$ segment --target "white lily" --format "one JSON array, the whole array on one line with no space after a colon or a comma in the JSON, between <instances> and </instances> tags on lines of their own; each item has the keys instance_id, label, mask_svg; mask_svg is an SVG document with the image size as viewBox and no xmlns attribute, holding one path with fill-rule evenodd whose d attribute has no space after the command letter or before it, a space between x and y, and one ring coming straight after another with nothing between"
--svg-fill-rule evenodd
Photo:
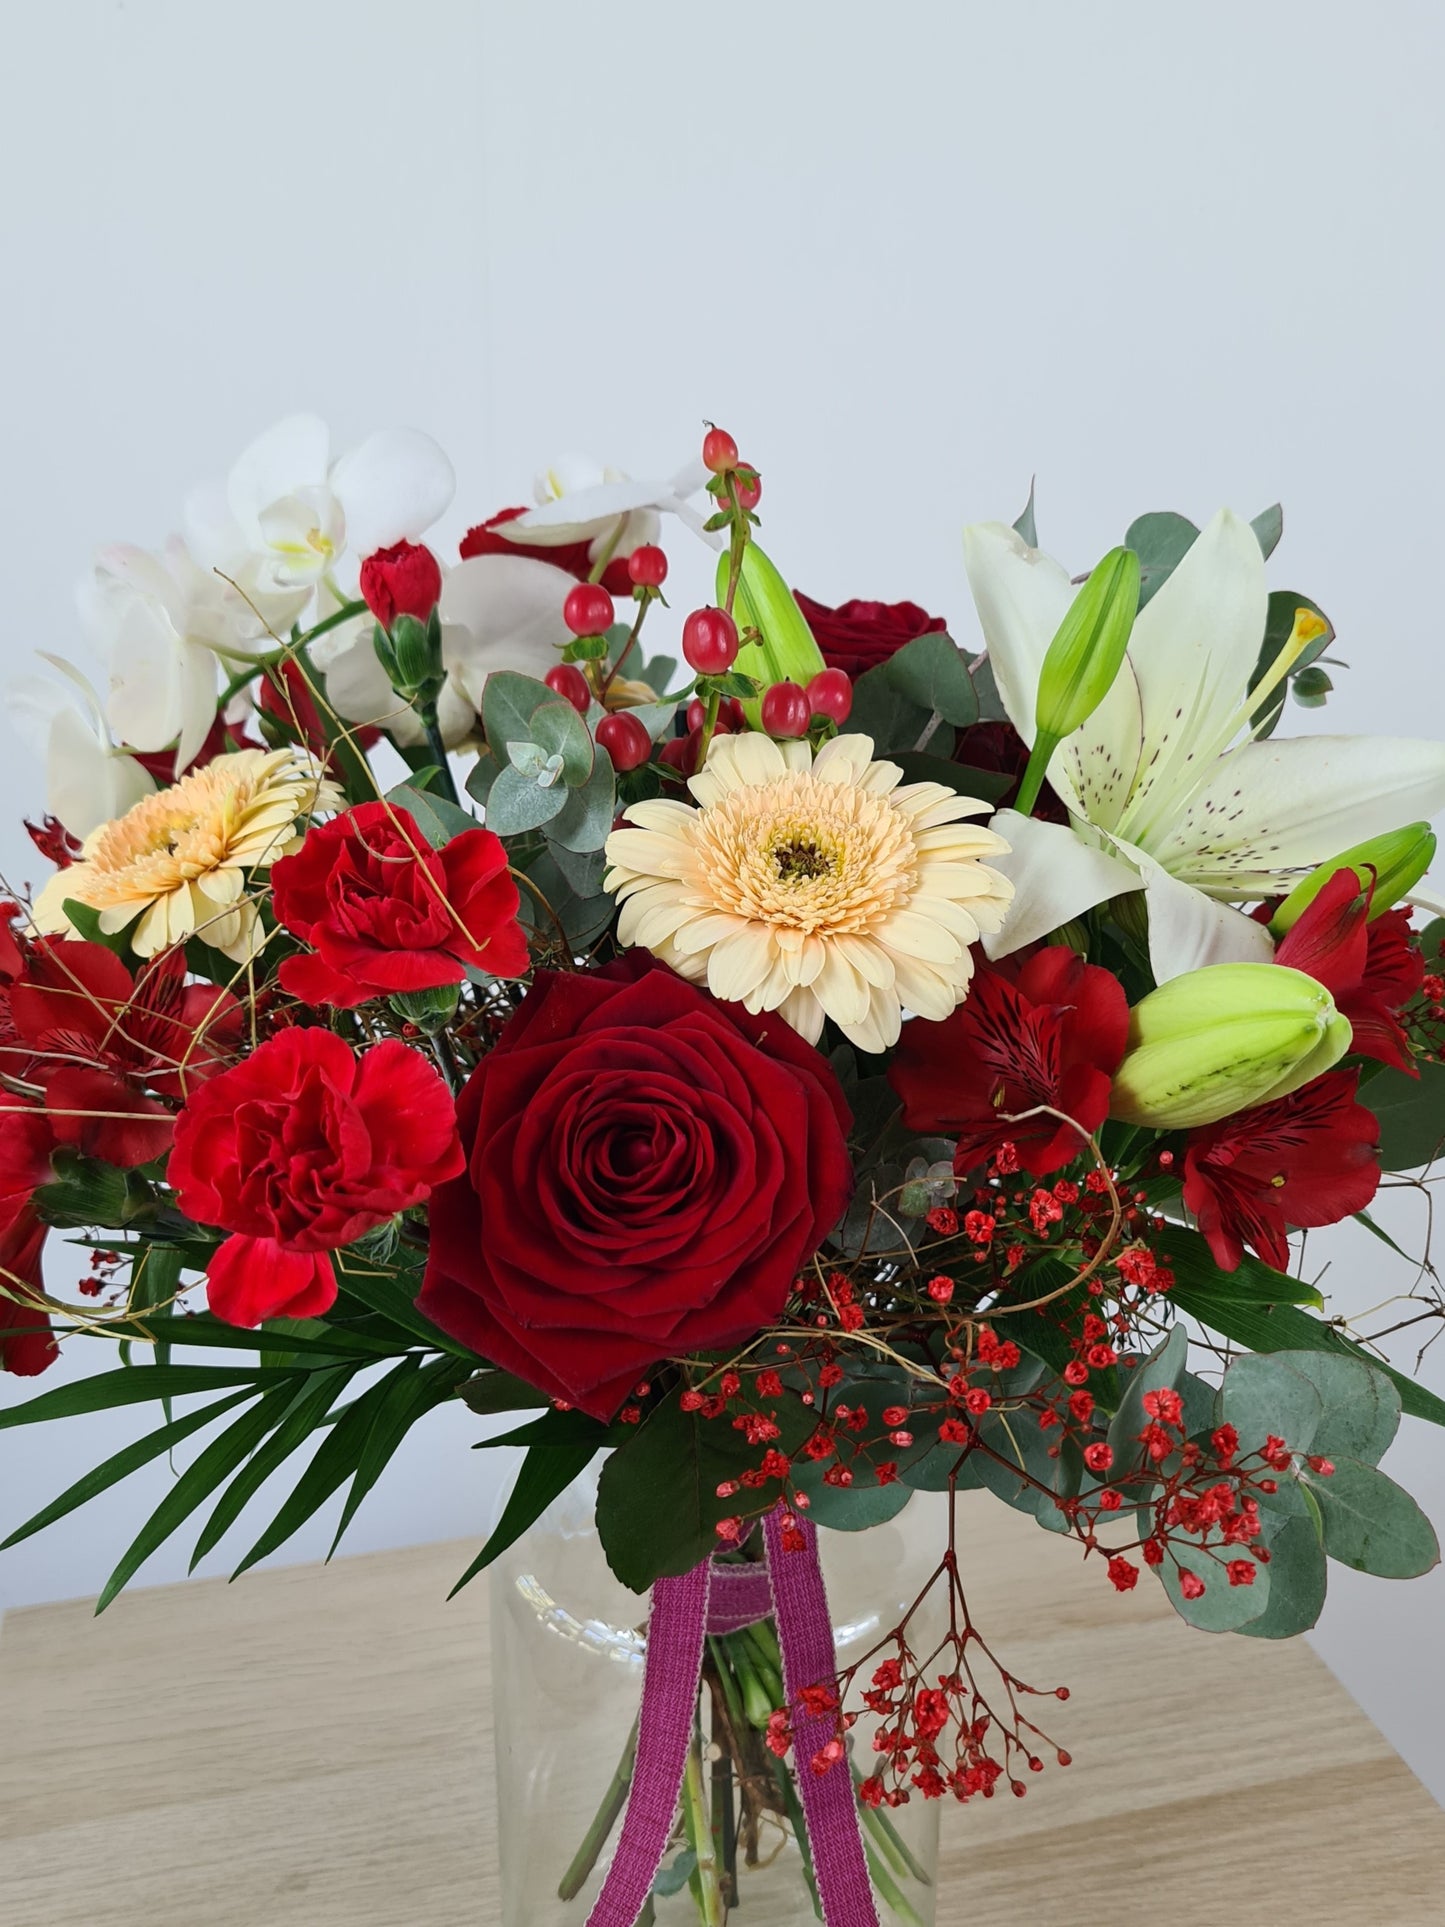
<instances>
[{"instance_id":1,"label":"white lily","mask_svg":"<svg viewBox=\"0 0 1445 1927\"><path fill-rule=\"evenodd\" d=\"M1015 907L990 953L1015 951L1106 899L1142 888L1147 899L1151 963L1159 982L1209 963L1269 958L1273 948L1262 926L1229 905L1285 893L1302 874L1363 839L1430 816L1445 806L1445 745L1425 741L1331 736L1251 741L1249 680L1263 642L1267 605L1263 554L1248 521L1221 510L1137 618L1124 667L1101 707L1053 754L1048 779L1071 814L1071 829L1002 811L993 824L1012 849L998 864L1015 882ZM965 531L965 559L995 678L1008 715L1026 744L1034 742L1034 695L1046 650L1075 592L1064 569L1002 524L983 524Z\"/></svg>"},{"instance_id":2,"label":"white lily","mask_svg":"<svg viewBox=\"0 0 1445 1927\"><path fill-rule=\"evenodd\" d=\"M300 414L281 421L250 444L234 464L226 481L193 490L185 513L192 551L205 566L222 570L248 594L280 595L290 600L283 619L296 617L345 551L357 560L402 539L419 537L448 509L456 482L450 461L432 438L415 429L381 430L333 463L328 428L318 417Z\"/></svg>"},{"instance_id":3,"label":"white lily","mask_svg":"<svg viewBox=\"0 0 1445 1927\"><path fill-rule=\"evenodd\" d=\"M700 461L691 462L668 479L632 479L620 470L576 454L561 457L534 476L534 495L539 506L508 522L503 530L508 540L543 547L589 541L594 562L604 551L626 556L636 547L656 541L660 529L659 514L669 512L713 547L721 546L721 536L705 530L705 518L687 499L703 488L709 473Z\"/></svg>"},{"instance_id":4,"label":"white lily","mask_svg":"<svg viewBox=\"0 0 1445 1927\"><path fill-rule=\"evenodd\" d=\"M121 815L156 787L145 768L111 741L99 697L87 678L64 658L39 651L71 684L68 690L43 677L20 677L7 688L10 717L44 760L46 776L46 809L75 837L83 839L95 829Z\"/></svg>"},{"instance_id":5,"label":"white lily","mask_svg":"<svg viewBox=\"0 0 1445 1927\"><path fill-rule=\"evenodd\" d=\"M445 575L439 606L446 681L438 701L438 718L444 745L455 748L474 732L487 676L494 670L513 670L540 680L561 660L559 647L571 638L561 612L576 578L542 559L491 554L464 560ZM312 648L313 659L326 675L328 699L339 714L354 723L380 723L403 747L421 743L425 737L416 715L395 695L376 657L372 641L373 622L369 614L324 635Z\"/></svg>"}]
</instances>

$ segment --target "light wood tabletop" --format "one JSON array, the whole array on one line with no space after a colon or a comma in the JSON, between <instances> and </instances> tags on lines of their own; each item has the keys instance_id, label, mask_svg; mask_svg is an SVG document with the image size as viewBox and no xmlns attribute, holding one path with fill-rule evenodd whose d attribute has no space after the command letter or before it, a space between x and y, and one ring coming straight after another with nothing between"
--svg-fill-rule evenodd
<instances>
[{"instance_id":1,"label":"light wood tabletop","mask_svg":"<svg viewBox=\"0 0 1445 1927\"><path fill-rule=\"evenodd\" d=\"M131 1592L97 1621L84 1601L15 1611L0 1626L0 1925L15 1927L483 1927L498 1920L485 1583L445 1601L473 1546L435 1546L249 1575ZM1050 1725L1075 1755L1069 1770L1048 1769L1024 1800L999 1799L945 1812L939 1927L1008 1927L1038 1918L1121 1927L1440 1927L1445 1920L1445 1815L1308 1647L1194 1633L1175 1620L1153 1585L1121 1598L1073 1549L982 1495L968 1495L965 1523L974 1611L1020 1676L1073 1688Z\"/></svg>"}]
</instances>

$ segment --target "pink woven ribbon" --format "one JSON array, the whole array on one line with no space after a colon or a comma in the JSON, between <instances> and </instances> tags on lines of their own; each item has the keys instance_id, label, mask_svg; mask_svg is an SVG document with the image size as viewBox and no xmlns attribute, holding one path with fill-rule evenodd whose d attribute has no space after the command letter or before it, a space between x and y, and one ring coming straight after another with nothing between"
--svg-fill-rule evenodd
<instances>
[{"instance_id":1,"label":"pink woven ribbon","mask_svg":"<svg viewBox=\"0 0 1445 1927\"><path fill-rule=\"evenodd\" d=\"M716 1566L708 1559L681 1577L659 1579L653 1589L634 1770L617 1850L586 1927L634 1927L655 1881L673 1832L699 1689L705 1635L730 1632L774 1614L781 1649L785 1690L793 1713L795 1761L818 1893L826 1927L879 1927L849 1770L843 1761L821 1775L811 1771L810 1761L835 1734L831 1716L809 1717L800 1704L801 1689L831 1679L836 1669L832 1631L814 1527L799 1517L800 1547L784 1548L780 1518L774 1512L763 1521L767 1563L748 1567Z\"/></svg>"}]
</instances>

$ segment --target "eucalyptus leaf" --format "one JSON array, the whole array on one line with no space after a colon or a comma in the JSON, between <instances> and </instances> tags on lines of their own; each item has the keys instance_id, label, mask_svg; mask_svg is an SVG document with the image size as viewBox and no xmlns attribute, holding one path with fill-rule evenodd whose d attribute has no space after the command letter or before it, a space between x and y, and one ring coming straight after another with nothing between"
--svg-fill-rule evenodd
<instances>
[{"instance_id":1,"label":"eucalyptus leaf","mask_svg":"<svg viewBox=\"0 0 1445 1927\"><path fill-rule=\"evenodd\" d=\"M1257 536L1264 559L1268 560L1278 545L1282 535L1284 519L1282 505L1276 502L1251 520L1251 526Z\"/></svg>"},{"instance_id":2,"label":"eucalyptus leaf","mask_svg":"<svg viewBox=\"0 0 1445 1927\"><path fill-rule=\"evenodd\" d=\"M1293 1453L1305 1453L1311 1449L1325 1411L1322 1398L1312 1381L1279 1354L1250 1354L1236 1358L1226 1370L1217 1400L1217 1422L1233 1425L1239 1436L1242 1457L1257 1452L1271 1434L1282 1438Z\"/></svg>"},{"instance_id":3,"label":"eucalyptus leaf","mask_svg":"<svg viewBox=\"0 0 1445 1927\"><path fill-rule=\"evenodd\" d=\"M574 706L563 698L538 707L531 718L529 739L541 746L548 755L561 757L563 781L569 789L576 789L586 783L593 771L594 747L592 734Z\"/></svg>"},{"instance_id":4,"label":"eucalyptus leaf","mask_svg":"<svg viewBox=\"0 0 1445 1927\"><path fill-rule=\"evenodd\" d=\"M1174 512L1152 512L1139 517L1131 525L1125 537L1126 546L1138 555L1140 563L1140 587L1139 608L1143 608L1168 578L1198 537L1199 529L1186 518Z\"/></svg>"},{"instance_id":5,"label":"eucalyptus leaf","mask_svg":"<svg viewBox=\"0 0 1445 1927\"><path fill-rule=\"evenodd\" d=\"M410 813L421 833L434 848L442 848L459 835L479 827L475 817L448 799L417 788L410 784L403 784L388 792L385 800Z\"/></svg>"},{"instance_id":6,"label":"eucalyptus leaf","mask_svg":"<svg viewBox=\"0 0 1445 1927\"><path fill-rule=\"evenodd\" d=\"M935 712L946 722L956 726L967 726L978 719L977 699L964 657L956 644L944 633L931 631L902 646L882 667L886 679L901 696L927 714Z\"/></svg>"},{"instance_id":7,"label":"eucalyptus leaf","mask_svg":"<svg viewBox=\"0 0 1445 1927\"><path fill-rule=\"evenodd\" d=\"M482 698L482 716L487 742L494 755L501 755L501 746L510 740L530 740L533 736L532 720L539 708L563 701L545 683L509 670L493 670L487 675Z\"/></svg>"},{"instance_id":8,"label":"eucalyptus leaf","mask_svg":"<svg viewBox=\"0 0 1445 1927\"><path fill-rule=\"evenodd\" d=\"M1308 1630L1316 1624L1324 1607L1327 1587L1327 1558L1312 1518L1302 1515L1266 1522L1265 1539L1270 1555L1268 1600L1264 1613L1236 1629L1249 1637L1283 1640Z\"/></svg>"},{"instance_id":9,"label":"eucalyptus leaf","mask_svg":"<svg viewBox=\"0 0 1445 1927\"><path fill-rule=\"evenodd\" d=\"M914 1495L914 1488L900 1479L891 1483L843 1488L821 1484L811 1489L808 1518L814 1525L845 1532L862 1531L887 1522L899 1514Z\"/></svg>"},{"instance_id":10,"label":"eucalyptus leaf","mask_svg":"<svg viewBox=\"0 0 1445 1927\"><path fill-rule=\"evenodd\" d=\"M1036 478L1032 478L1027 501L1023 510L1012 526L1030 548L1038 548L1038 543L1035 510L1035 494Z\"/></svg>"},{"instance_id":11,"label":"eucalyptus leaf","mask_svg":"<svg viewBox=\"0 0 1445 1927\"><path fill-rule=\"evenodd\" d=\"M1139 1438L1151 1421L1143 1406L1144 1395L1153 1391L1178 1389L1188 1358L1188 1336L1182 1321L1177 1321L1150 1354L1131 1371L1120 1367L1120 1382L1124 1390L1107 1435L1107 1441L1114 1454L1116 1474L1132 1467L1140 1459Z\"/></svg>"},{"instance_id":12,"label":"eucalyptus leaf","mask_svg":"<svg viewBox=\"0 0 1445 1927\"><path fill-rule=\"evenodd\" d=\"M1439 1546L1432 1524L1411 1496L1379 1470L1347 1458L1335 1459L1333 1473L1327 1476L1302 1469L1300 1479L1312 1492L1322 1516L1326 1552L1343 1564L1384 1578L1412 1578L1430 1571L1439 1561Z\"/></svg>"},{"instance_id":13,"label":"eucalyptus leaf","mask_svg":"<svg viewBox=\"0 0 1445 1927\"><path fill-rule=\"evenodd\" d=\"M565 806L549 823L547 834L549 843L576 854L585 854L602 849L611 828L616 812L616 787L614 770L606 751L598 745L591 776L581 788L567 792L564 799Z\"/></svg>"},{"instance_id":14,"label":"eucalyptus leaf","mask_svg":"<svg viewBox=\"0 0 1445 1927\"><path fill-rule=\"evenodd\" d=\"M1284 1363L1313 1384L1324 1408L1309 1448L1312 1453L1328 1458L1345 1457L1376 1466L1397 1433L1401 1415L1401 1396L1385 1372L1362 1359L1300 1351L1274 1354L1274 1361Z\"/></svg>"},{"instance_id":15,"label":"eucalyptus leaf","mask_svg":"<svg viewBox=\"0 0 1445 1927\"><path fill-rule=\"evenodd\" d=\"M518 835L541 827L560 815L573 794L561 783L546 785L510 765L500 771L491 787L486 807L487 826L500 836Z\"/></svg>"}]
</instances>

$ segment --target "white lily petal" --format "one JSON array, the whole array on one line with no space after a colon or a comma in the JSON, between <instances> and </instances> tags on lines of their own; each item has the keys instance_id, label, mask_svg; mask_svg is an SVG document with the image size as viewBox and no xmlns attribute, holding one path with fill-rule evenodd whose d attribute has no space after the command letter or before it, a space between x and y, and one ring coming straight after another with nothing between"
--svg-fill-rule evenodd
<instances>
[{"instance_id":1,"label":"white lily petal","mask_svg":"<svg viewBox=\"0 0 1445 1927\"><path fill-rule=\"evenodd\" d=\"M1367 839L1445 810L1445 744L1421 740L1322 736L1248 743L1222 758L1180 818L1151 851L1176 877L1219 898L1249 899L1281 893L1303 872Z\"/></svg>"},{"instance_id":2,"label":"white lily petal","mask_svg":"<svg viewBox=\"0 0 1445 1927\"><path fill-rule=\"evenodd\" d=\"M1157 825L1172 820L1238 731L1243 703L1263 639L1268 603L1264 558L1250 523L1223 509L1208 523L1167 581L1139 614L1127 651L1137 681L1142 711L1142 745L1135 789L1117 825L1123 835L1148 847Z\"/></svg>"},{"instance_id":3,"label":"white lily petal","mask_svg":"<svg viewBox=\"0 0 1445 1927\"><path fill-rule=\"evenodd\" d=\"M331 436L325 422L311 414L299 414L283 419L254 440L237 459L230 472L226 488L227 504L251 547L259 546L258 517L270 504L304 486L325 483Z\"/></svg>"},{"instance_id":4,"label":"white lily petal","mask_svg":"<svg viewBox=\"0 0 1445 1927\"><path fill-rule=\"evenodd\" d=\"M448 510L455 491L455 472L443 449L428 435L411 427L378 431L336 462L328 479L345 513L347 545L354 555L363 558L396 542L421 536Z\"/></svg>"},{"instance_id":5,"label":"white lily petal","mask_svg":"<svg viewBox=\"0 0 1445 1927\"><path fill-rule=\"evenodd\" d=\"M963 538L965 566L999 693L1012 724L1029 747L1035 736L1035 698L1041 669L1048 647L1076 593L1064 568L1041 550L1030 548L1016 531L999 522L966 527Z\"/></svg>"},{"instance_id":6,"label":"white lily petal","mask_svg":"<svg viewBox=\"0 0 1445 1927\"><path fill-rule=\"evenodd\" d=\"M1016 893L999 932L984 935L984 951L992 958L1003 957L1037 940L1101 902L1140 887L1140 876L1128 863L1088 845L1069 827L1038 821L1008 809L995 815L990 825L1008 842L1008 851L991 858L992 866L1011 879Z\"/></svg>"},{"instance_id":7,"label":"white lily petal","mask_svg":"<svg viewBox=\"0 0 1445 1927\"><path fill-rule=\"evenodd\" d=\"M1177 879L1141 850L1129 849L1143 876L1147 902L1150 962L1158 984L1189 971L1223 962L1269 962L1275 948L1266 927L1227 904L1220 903Z\"/></svg>"}]
</instances>

